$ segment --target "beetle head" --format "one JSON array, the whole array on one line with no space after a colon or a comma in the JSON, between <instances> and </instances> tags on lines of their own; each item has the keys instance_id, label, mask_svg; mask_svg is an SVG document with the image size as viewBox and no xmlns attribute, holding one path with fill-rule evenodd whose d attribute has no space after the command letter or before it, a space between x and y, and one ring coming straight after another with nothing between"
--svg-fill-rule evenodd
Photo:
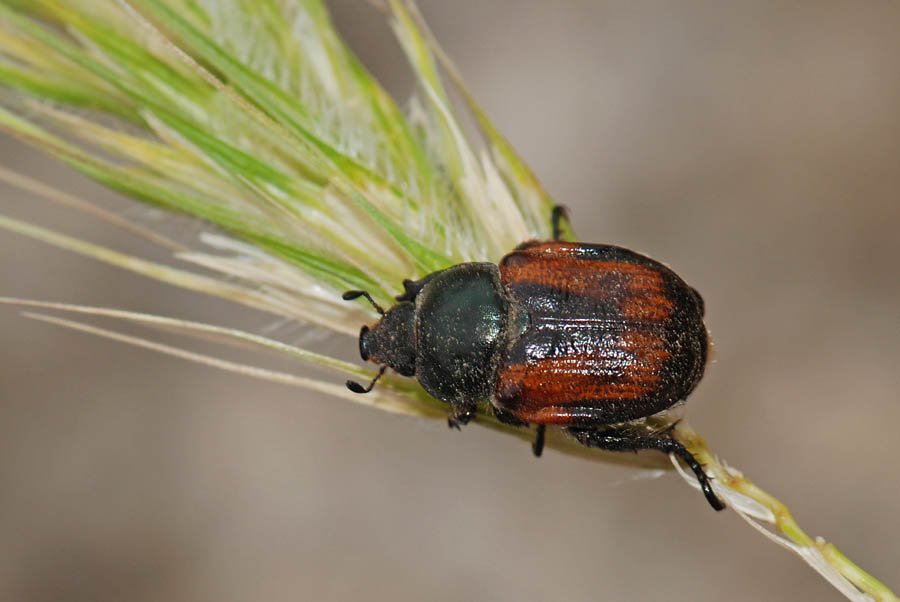
<instances>
[{"instance_id":1,"label":"beetle head","mask_svg":"<svg viewBox=\"0 0 900 602\"><path fill-rule=\"evenodd\" d=\"M359 338L359 348L362 359L388 366L403 376L415 376L416 350L414 329L415 321L415 305L410 302L401 302L389 309L375 325L362 327Z\"/></svg>"}]
</instances>

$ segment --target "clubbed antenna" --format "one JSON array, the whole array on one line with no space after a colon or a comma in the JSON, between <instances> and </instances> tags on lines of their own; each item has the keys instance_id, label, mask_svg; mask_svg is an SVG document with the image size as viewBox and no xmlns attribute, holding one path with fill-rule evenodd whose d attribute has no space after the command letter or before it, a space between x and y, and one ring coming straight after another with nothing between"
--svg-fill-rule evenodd
<instances>
[{"instance_id":1,"label":"clubbed antenna","mask_svg":"<svg viewBox=\"0 0 900 602\"><path fill-rule=\"evenodd\" d=\"M357 382L349 380L346 383L347 388L354 393L363 394L368 393L373 389L375 384L379 380L386 370L386 366L382 366L376 375L365 388Z\"/></svg>"},{"instance_id":2,"label":"clubbed antenna","mask_svg":"<svg viewBox=\"0 0 900 602\"><path fill-rule=\"evenodd\" d=\"M352 290L346 292L341 296L344 301L354 300L362 296L366 298L374 307L379 314L384 315L385 311L380 305L376 303L368 292L359 290Z\"/></svg>"}]
</instances>

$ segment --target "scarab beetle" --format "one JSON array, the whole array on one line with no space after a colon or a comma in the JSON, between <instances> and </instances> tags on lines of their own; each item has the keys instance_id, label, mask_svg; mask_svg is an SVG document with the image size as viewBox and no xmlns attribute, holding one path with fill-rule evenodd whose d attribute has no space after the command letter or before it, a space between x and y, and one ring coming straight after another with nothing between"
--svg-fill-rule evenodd
<instances>
[{"instance_id":1,"label":"scarab beetle","mask_svg":"<svg viewBox=\"0 0 900 602\"><path fill-rule=\"evenodd\" d=\"M368 393L387 368L416 379L429 394L449 404L449 426L457 428L474 417L477 403L488 399L499 421L520 426L537 425L534 455L541 455L546 425L559 425L584 445L616 451L652 449L680 456L695 474L709 503L717 510L724 509L700 464L669 432L648 434L632 429L634 421L654 415L685 399L703 376L708 350L707 332L703 322L704 306L701 296L670 269L654 260L622 247L560 241L561 207L552 213L553 241L525 241L498 263L463 263L428 275L417 281L406 280L395 305L385 312L366 291L347 291L345 301L365 296L382 316L375 325L361 327L359 349L362 358L382 366L367 388L349 380L347 386L356 393Z\"/></svg>"}]
</instances>

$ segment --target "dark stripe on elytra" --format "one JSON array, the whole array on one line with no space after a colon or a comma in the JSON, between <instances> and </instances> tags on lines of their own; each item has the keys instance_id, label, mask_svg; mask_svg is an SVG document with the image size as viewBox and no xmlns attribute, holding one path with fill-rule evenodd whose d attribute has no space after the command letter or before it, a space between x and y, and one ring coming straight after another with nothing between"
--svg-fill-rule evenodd
<instances>
[{"instance_id":1,"label":"dark stripe on elytra","mask_svg":"<svg viewBox=\"0 0 900 602\"><path fill-rule=\"evenodd\" d=\"M594 316L600 318L621 318L622 316L618 309L618 300L611 295L581 294L543 282L522 280L506 282L507 289L514 299L526 308L531 314L544 315L561 315L585 318Z\"/></svg>"},{"instance_id":2,"label":"dark stripe on elytra","mask_svg":"<svg viewBox=\"0 0 900 602\"><path fill-rule=\"evenodd\" d=\"M574 320L592 318L599 324L605 321L622 321L631 324L661 324L670 319L676 308L672 301L672 288L664 281L660 281L659 286L651 288L638 288L634 282L599 282L587 292L564 289L538 281L526 280L512 281L507 285L508 292L534 316L564 315Z\"/></svg>"},{"instance_id":3,"label":"dark stripe on elytra","mask_svg":"<svg viewBox=\"0 0 900 602\"><path fill-rule=\"evenodd\" d=\"M652 295L660 292L667 287L667 274L650 266L616 262L593 262L569 258L547 259L523 257L501 264L501 276L504 283L510 285L520 282L540 283L553 288L587 296L605 296L618 297L624 295Z\"/></svg>"}]
</instances>

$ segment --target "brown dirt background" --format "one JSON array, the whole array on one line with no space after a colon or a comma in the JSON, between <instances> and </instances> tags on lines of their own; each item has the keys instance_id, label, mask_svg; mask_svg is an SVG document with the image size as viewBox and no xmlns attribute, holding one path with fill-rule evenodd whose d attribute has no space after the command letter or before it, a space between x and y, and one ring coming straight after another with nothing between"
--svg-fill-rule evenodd
<instances>
[{"instance_id":1,"label":"brown dirt background","mask_svg":"<svg viewBox=\"0 0 900 602\"><path fill-rule=\"evenodd\" d=\"M809 534L825 536L887 584L900 589L900 528L897 426L900 421L900 197L900 5L894 2L645 2L422 0L422 10L484 105L559 201L569 206L582 239L626 245L667 262L703 293L719 357L688 405L691 422L722 456L788 503ZM537 462L521 442L472 427L462 433L227 374L22 319L12 308L0 312L0 599L37 601L344 600L839 600L840 596L796 558L763 539L731 513L716 514L676 476L633 482L634 470L549 454ZM0 236L0 294L143 310L261 330L273 320L221 302L178 291L10 234ZM336 18L368 65L405 97L412 81L378 14L358 0L335 3ZM147 248L84 217L3 186L0 192L2 212L122 249L148 254ZM143 220L148 214L13 142L0 145L0 162ZM191 237L200 228L178 220L175 235ZM353 341L317 342L353 355ZM287 326L276 331L291 341L310 336Z\"/></svg>"}]
</instances>

